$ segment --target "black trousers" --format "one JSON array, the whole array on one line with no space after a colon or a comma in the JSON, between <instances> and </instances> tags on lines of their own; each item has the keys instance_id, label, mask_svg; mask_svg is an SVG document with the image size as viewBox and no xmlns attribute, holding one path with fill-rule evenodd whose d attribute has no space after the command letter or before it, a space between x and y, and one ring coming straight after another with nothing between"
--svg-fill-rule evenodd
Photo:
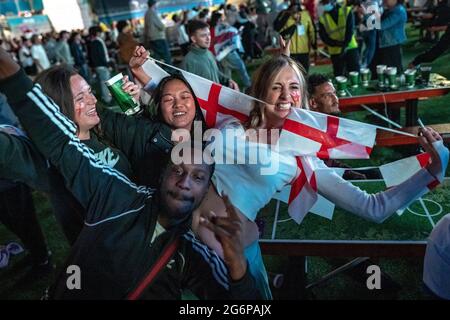
<instances>
[{"instance_id":1,"label":"black trousers","mask_svg":"<svg viewBox=\"0 0 450 320\"><path fill-rule=\"evenodd\" d=\"M335 77L345 75L352 71L358 71L358 73L360 69L359 56L359 51L360 50L357 48L346 50L346 53L337 55L331 55L331 59L333 67L333 72Z\"/></svg>"},{"instance_id":2,"label":"black trousers","mask_svg":"<svg viewBox=\"0 0 450 320\"><path fill-rule=\"evenodd\" d=\"M45 262L48 258L48 251L44 236L38 221L34 205L30 188L23 184L16 184L18 185L0 193L0 221L10 230L17 235L31 255L34 264L39 264Z\"/></svg>"},{"instance_id":3,"label":"black trousers","mask_svg":"<svg viewBox=\"0 0 450 320\"><path fill-rule=\"evenodd\" d=\"M309 69L309 54L307 53L305 54L291 54L291 57L296 61L302 65L306 72L306 74L308 73Z\"/></svg>"},{"instance_id":4,"label":"black trousers","mask_svg":"<svg viewBox=\"0 0 450 320\"><path fill-rule=\"evenodd\" d=\"M389 47L381 48L377 47L374 57L370 65L370 68L372 72L372 75L376 75L376 65L385 65L389 67L397 67L397 74L399 75L403 73L402 54L402 49L401 45L395 45Z\"/></svg>"},{"instance_id":5,"label":"black trousers","mask_svg":"<svg viewBox=\"0 0 450 320\"><path fill-rule=\"evenodd\" d=\"M401 45L396 45L383 48L379 48L378 41L377 42L377 48L373 59L370 65L370 69L372 73L372 77L376 78L377 75L376 68L377 65L385 65L389 67L397 67L397 75L401 75L403 73L402 56L402 49ZM400 119L400 108L388 108L388 118L398 123Z\"/></svg>"}]
</instances>

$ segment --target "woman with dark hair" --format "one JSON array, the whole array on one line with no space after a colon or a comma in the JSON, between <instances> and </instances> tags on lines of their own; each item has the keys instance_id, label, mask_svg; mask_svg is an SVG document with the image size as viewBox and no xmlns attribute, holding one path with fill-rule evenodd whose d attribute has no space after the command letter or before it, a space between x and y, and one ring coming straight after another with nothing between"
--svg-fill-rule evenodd
<instances>
[{"instance_id":1,"label":"woman with dark hair","mask_svg":"<svg viewBox=\"0 0 450 320\"><path fill-rule=\"evenodd\" d=\"M43 90L60 108L61 112L77 125L76 136L93 150L100 162L116 169L126 176L132 178L133 171L128 160L120 150L112 146L103 136L96 104L97 100L93 94L90 86L80 74L73 68L67 65L59 65L46 70L38 75L35 82L41 85ZM85 210L65 187L62 178L55 170L51 168L50 183L51 191L49 195L58 221L61 225L65 235L71 245L75 242L84 224ZM125 78L124 90L132 94L139 94L138 87Z\"/></svg>"}]
</instances>

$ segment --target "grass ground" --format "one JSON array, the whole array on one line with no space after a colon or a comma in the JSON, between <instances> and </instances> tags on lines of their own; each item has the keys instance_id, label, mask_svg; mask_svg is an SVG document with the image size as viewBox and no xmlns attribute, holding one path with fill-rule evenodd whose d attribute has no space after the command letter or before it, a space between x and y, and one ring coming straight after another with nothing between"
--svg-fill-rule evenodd
<instances>
[{"instance_id":1,"label":"grass ground","mask_svg":"<svg viewBox=\"0 0 450 320\"><path fill-rule=\"evenodd\" d=\"M422 261L418 259L379 259L374 262L400 286L400 290L390 290L382 285L382 289L370 291L366 288L364 270L357 272L342 274L311 291L310 298L323 299L426 299L430 298L422 289ZM396 219L389 220L387 230L382 226L367 226L365 222L338 212L332 222L310 215L306 218L304 226L300 229L296 226L284 227L283 236L294 238L318 238L330 236L337 238L352 236L356 238L371 238L384 237L396 239L409 236L399 233L396 224L400 224L405 229L404 221ZM18 286L17 283L26 272L27 268L21 266L24 254L12 257L10 265L6 268L0 270L0 299L40 299L45 288L52 282L54 275L36 282ZM68 251L68 247L52 213L51 209L44 195L35 191L34 196L37 212L50 249L53 253L53 262L58 266L62 265ZM448 122L450 119L449 96L419 102L419 115L425 124ZM318 257L309 257L308 262L308 283L316 280L342 263L345 259L333 259ZM418 31L408 29L408 42L404 47L404 63L411 61L414 56L431 45L418 42ZM380 149L375 149L371 162L376 165L398 159L402 157L402 150ZM450 79L449 52L433 62L433 70ZM265 260L269 271L276 273L284 271L285 259L266 256ZM435 195L446 210L442 214L450 212L450 194L448 188L439 190ZM11 241L18 241L16 236L0 225L0 244L5 244ZM311 72L331 73L331 66L311 66ZM425 239L427 231L417 231L412 237ZM249 72L252 73L261 62L259 61L249 64ZM364 119L366 113L361 112L351 115L357 119ZM264 212L267 217L273 208L267 207ZM355 161L353 165L368 165L368 163ZM275 298L280 293L274 290ZM282 214L286 214L284 207ZM340 227L333 228L336 224Z\"/></svg>"}]
</instances>

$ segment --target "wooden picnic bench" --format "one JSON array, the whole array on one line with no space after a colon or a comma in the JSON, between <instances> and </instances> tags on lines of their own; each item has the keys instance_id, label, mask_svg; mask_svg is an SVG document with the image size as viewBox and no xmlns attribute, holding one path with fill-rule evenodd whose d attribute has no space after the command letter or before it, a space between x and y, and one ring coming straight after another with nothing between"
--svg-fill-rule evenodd
<instances>
[{"instance_id":1,"label":"wooden picnic bench","mask_svg":"<svg viewBox=\"0 0 450 320\"><path fill-rule=\"evenodd\" d=\"M377 134L376 141L376 146L387 147L405 145L419 145L418 139L414 137L406 136L386 131L382 131ZM428 125L432 128L439 133L440 133L445 142L450 142L450 123L443 124ZM413 127L408 127L398 130L403 131L417 136L419 128L417 125Z\"/></svg>"}]
</instances>

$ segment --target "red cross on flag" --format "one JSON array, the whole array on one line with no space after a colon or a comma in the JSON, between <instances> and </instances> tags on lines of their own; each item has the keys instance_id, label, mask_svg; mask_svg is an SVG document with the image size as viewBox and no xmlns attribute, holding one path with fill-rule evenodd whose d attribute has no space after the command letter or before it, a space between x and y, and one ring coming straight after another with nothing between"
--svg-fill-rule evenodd
<instances>
[{"instance_id":1,"label":"red cross on flag","mask_svg":"<svg viewBox=\"0 0 450 320\"><path fill-rule=\"evenodd\" d=\"M280 150L284 150L298 156L303 155L314 155L324 159L332 158L337 159L361 159L368 158L375 142L376 132L376 127L362 123L316 112L296 108L291 110L289 117L285 121L279 142Z\"/></svg>"},{"instance_id":2,"label":"red cross on flag","mask_svg":"<svg viewBox=\"0 0 450 320\"><path fill-rule=\"evenodd\" d=\"M386 185L386 187L391 187L399 184L410 178L413 175L423 168L427 166L430 160L430 155L427 153L423 153L406 158L380 166L379 169L382 175ZM432 143L441 158L441 163L446 164L448 161L448 149L444 147L442 140ZM445 171L445 167L439 176L438 175L434 181L427 186L429 190L434 189L439 183L443 181Z\"/></svg>"},{"instance_id":3,"label":"red cross on flag","mask_svg":"<svg viewBox=\"0 0 450 320\"><path fill-rule=\"evenodd\" d=\"M183 75L191 86L197 98L204 115L206 123L209 128L221 127L221 124L230 119L237 119L241 122L245 122L248 118L249 114L253 107L253 102L252 98L240 92L213 82L188 72L183 72Z\"/></svg>"},{"instance_id":4,"label":"red cross on flag","mask_svg":"<svg viewBox=\"0 0 450 320\"><path fill-rule=\"evenodd\" d=\"M316 202L318 197L317 194L317 186L313 163L309 157L305 156L306 157L296 157L297 165L301 171L299 176L292 182L288 203L288 213L296 222L300 224L304 217Z\"/></svg>"},{"instance_id":5,"label":"red cross on flag","mask_svg":"<svg viewBox=\"0 0 450 320\"><path fill-rule=\"evenodd\" d=\"M405 181L418 172L427 166L430 160L430 155L427 153L421 153L421 154L413 156L380 166L379 169L383 177L386 187L390 187L395 186ZM444 145L442 140L433 142L433 146L439 156L441 163L441 172L436 176L434 180L421 190L419 194L415 199L417 199L428 192L433 189L438 185L444 181L445 173L449 159L449 150ZM407 205L404 208L397 211L398 214L402 214Z\"/></svg>"}]
</instances>

